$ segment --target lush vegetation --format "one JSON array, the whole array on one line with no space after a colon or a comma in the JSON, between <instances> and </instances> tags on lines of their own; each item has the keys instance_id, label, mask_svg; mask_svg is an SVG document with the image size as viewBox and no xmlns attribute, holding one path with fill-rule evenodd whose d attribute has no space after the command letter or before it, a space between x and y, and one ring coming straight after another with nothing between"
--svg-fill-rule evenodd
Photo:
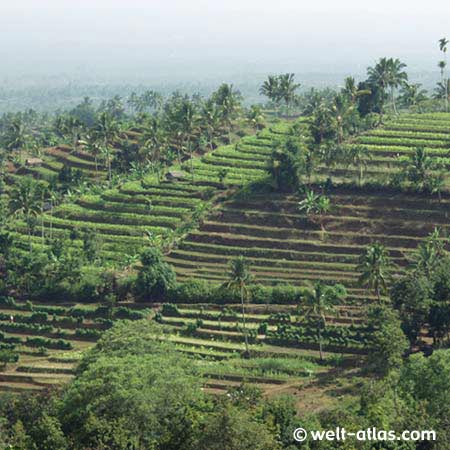
<instances>
[{"instance_id":1,"label":"lush vegetation","mask_svg":"<svg viewBox=\"0 0 450 450\"><path fill-rule=\"evenodd\" d=\"M334 429L337 424L350 430L371 427L400 430L436 428L439 440L425 448L446 448L450 331L450 260L449 247L450 179L450 121L445 57L448 41L438 43L445 59L438 64L442 75L433 98L409 80L404 62L384 57L368 68L366 80L345 79L343 89L304 92L292 73L269 76L260 89L268 104L247 107L233 85L223 84L209 96L140 92L95 103L88 98L71 110L50 115L30 111L5 114L0 118L0 392L0 443L2 448L29 449L295 449L294 428ZM307 442L304 448L333 448Z\"/></svg>"}]
</instances>

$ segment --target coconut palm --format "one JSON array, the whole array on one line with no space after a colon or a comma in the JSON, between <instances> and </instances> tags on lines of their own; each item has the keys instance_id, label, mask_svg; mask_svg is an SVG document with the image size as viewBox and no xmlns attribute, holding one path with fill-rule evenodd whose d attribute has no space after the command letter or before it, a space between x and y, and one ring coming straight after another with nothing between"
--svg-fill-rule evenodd
<instances>
[{"instance_id":1,"label":"coconut palm","mask_svg":"<svg viewBox=\"0 0 450 450\"><path fill-rule=\"evenodd\" d=\"M448 48L449 40L444 37L445 38L441 38L438 42L440 51L443 53L444 57L444 61L439 62L439 66L441 70L441 82L445 89L445 97L444 95L445 102L445 106L447 113L448 111L449 99L449 91L448 87L449 83L445 81L445 76L444 76L447 63L447 52Z\"/></svg>"},{"instance_id":2,"label":"coconut palm","mask_svg":"<svg viewBox=\"0 0 450 450\"><path fill-rule=\"evenodd\" d=\"M306 310L304 318L311 318L315 323L319 347L320 359L323 360L323 333L327 325L327 316L336 312L336 305L346 297L346 292L344 287L340 285L331 286L325 285L321 282L318 282L313 286L305 290L304 294L306 305Z\"/></svg>"},{"instance_id":3,"label":"coconut palm","mask_svg":"<svg viewBox=\"0 0 450 450\"><path fill-rule=\"evenodd\" d=\"M0 144L6 149L11 151L16 150L20 150L26 147L29 141L30 136L27 127L24 122L22 118L18 115L11 120L2 136Z\"/></svg>"},{"instance_id":4,"label":"coconut palm","mask_svg":"<svg viewBox=\"0 0 450 450\"><path fill-rule=\"evenodd\" d=\"M279 104L281 100L279 80L279 77L271 75L269 75L266 81L264 81L259 90L260 94L266 96L274 104L276 109L278 110Z\"/></svg>"},{"instance_id":5,"label":"coconut palm","mask_svg":"<svg viewBox=\"0 0 450 450\"><path fill-rule=\"evenodd\" d=\"M292 73L287 73L279 76L279 93L280 99L284 101L286 108L286 112L289 114L290 107L296 96L296 92L300 86L300 84L295 82L295 75Z\"/></svg>"},{"instance_id":6,"label":"coconut palm","mask_svg":"<svg viewBox=\"0 0 450 450\"><path fill-rule=\"evenodd\" d=\"M20 178L19 183L15 184L10 194L9 203L9 209L12 216L16 216L23 217L25 221L27 229L29 246L31 252L31 236L33 225L33 220L41 213L42 203L41 192L37 182L33 179L29 177Z\"/></svg>"},{"instance_id":7,"label":"coconut palm","mask_svg":"<svg viewBox=\"0 0 450 450\"><path fill-rule=\"evenodd\" d=\"M399 99L401 105L406 107L417 106L423 101L427 100L427 91L421 88L422 85L419 83L415 83L409 84L408 82L404 82L401 87Z\"/></svg>"},{"instance_id":8,"label":"coconut palm","mask_svg":"<svg viewBox=\"0 0 450 450\"><path fill-rule=\"evenodd\" d=\"M96 177L98 180L98 160L101 153L101 144L96 134L94 133L90 133L85 136L83 141L84 147L87 152L94 157Z\"/></svg>"},{"instance_id":9,"label":"coconut palm","mask_svg":"<svg viewBox=\"0 0 450 450\"><path fill-rule=\"evenodd\" d=\"M251 275L249 271L249 265L247 261L243 256L240 256L230 261L229 280L227 284L228 288L239 293L241 302L243 328L245 347L245 353L248 358L249 354L248 339L246 325L246 320L245 303L248 299L248 291L247 286L251 279Z\"/></svg>"},{"instance_id":10,"label":"coconut palm","mask_svg":"<svg viewBox=\"0 0 450 450\"><path fill-rule=\"evenodd\" d=\"M447 78L441 82L437 83L437 88L436 86L435 91L434 98L438 99L442 99L447 104L450 100L450 78Z\"/></svg>"},{"instance_id":11,"label":"coconut palm","mask_svg":"<svg viewBox=\"0 0 450 450\"><path fill-rule=\"evenodd\" d=\"M248 121L254 129L256 131L261 130L264 126L264 114L261 107L257 105L252 105L249 110L247 114L247 119Z\"/></svg>"},{"instance_id":12,"label":"coconut palm","mask_svg":"<svg viewBox=\"0 0 450 450\"><path fill-rule=\"evenodd\" d=\"M365 169L367 169L368 162L372 157L372 155L367 147L362 145L353 145L347 149L347 154L349 163L358 168L358 182L360 187L362 186L364 174Z\"/></svg>"},{"instance_id":13,"label":"coconut palm","mask_svg":"<svg viewBox=\"0 0 450 450\"><path fill-rule=\"evenodd\" d=\"M221 112L218 106L213 102L209 100L203 104L201 112L201 121L203 125L203 134L206 139L207 144L211 151L214 149L214 143L215 139L219 136L221 128Z\"/></svg>"},{"instance_id":14,"label":"coconut palm","mask_svg":"<svg viewBox=\"0 0 450 450\"><path fill-rule=\"evenodd\" d=\"M364 95L368 95L370 94L370 90L363 90L359 89L354 78L352 77L347 77L344 81L344 86L341 90L341 93L345 95L352 104L355 104L358 98Z\"/></svg>"},{"instance_id":15,"label":"coconut palm","mask_svg":"<svg viewBox=\"0 0 450 450\"><path fill-rule=\"evenodd\" d=\"M419 245L413 255L412 259L413 267L420 273L424 273L428 278L434 272L441 259L447 255L446 246L450 242L448 238L442 231L440 228L435 228Z\"/></svg>"},{"instance_id":16,"label":"coconut palm","mask_svg":"<svg viewBox=\"0 0 450 450\"><path fill-rule=\"evenodd\" d=\"M334 97L331 107L332 114L334 119L334 124L336 132L337 143L340 144L344 141L345 133L349 126L350 119L355 109L355 107L347 98L344 94L338 92Z\"/></svg>"},{"instance_id":17,"label":"coconut palm","mask_svg":"<svg viewBox=\"0 0 450 450\"><path fill-rule=\"evenodd\" d=\"M112 146L120 139L121 131L118 122L113 117L113 116L106 112L102 112L99 116L93 130L96 138L101 144L101 153L104 157L107 167L109 184L112 180L112 171L111 167L113 154L114 154Z\"/></svg>"},{"instance_id":18,"label":"coconut palm","mask_svg":"<svg viewBox=\"0 0 450 450\"><path fill-rule=\"evenodd\" d=\"M182 100L177 116L179 132L182 138L182 146L188 153L190 157L191 172L192 180L194 180L194 172L193 157L194 151L193 140L199 131L200 123L200 118L195 104L187 98Z\"/></svg>"},{"instance_id":19,"label":"coconut palm","mask_svg":"<svg viewBox=\"0 0 450 450\"><path fill-rule=\"evenodd\" d=\"M222 117L222 120L228 131L228 140L231 144L231 134L233 126L233 121L236 117L241 107L242 96L239 91L235 90L232 84L223 83L211 96L212 99L220 109Z\"/></svg>"},{"instance_id":20,"label":"coconut palm","mask_svg":"<svg viewBox=\"0 0 450 450\"><path fill-rule=\"evenodd\" d=\"M390 89L391 101L394 112L397 113L395 98L395 90L407 80L407 74L403 69L407 66L398 59L388 58L385 57L380 59L374 67L368 67L368 81L378 87L382 91L380 110L381 117L384 112L384 97L388 89Z\"/></svg>"},{"instance_id":21,"label":"coconut palm","mask_svg":"<svg viewBox=\"0 0 450 450\"><path fill-rule=\"evenodd\" d=\"M162 162L168 145L166 133L164 131L159 121L156 116L152 116L146 124L146 126L141 138L139 151L141 156L152 168L156 174L159 182L160 180L160 170L163 165Z\"/></svg>"},{"instance_id":22,"label":"coconut palm","mask_svg":"<svg viewBox=\"0 0 450 450\"><path fill-rule=\"evenodd\" d=\"M360 273L359 280L360 285L373 289L379 301L381 301L381 294L387 291L387 283L390 277L390 273L393 265L390 259L388 250L381 243L375 243L367 247L367 248L363 255L361 255L357 269Z\"/></svg>"}]
</instances>

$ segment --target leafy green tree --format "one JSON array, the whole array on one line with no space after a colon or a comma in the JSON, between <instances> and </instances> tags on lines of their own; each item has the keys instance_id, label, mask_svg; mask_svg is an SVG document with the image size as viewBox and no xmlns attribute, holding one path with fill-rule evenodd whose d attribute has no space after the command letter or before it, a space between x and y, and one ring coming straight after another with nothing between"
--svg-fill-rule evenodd
<instances>
[{"instance_id":1,"label":"leafy green tree","mask_svg":"<svg viewBox=\"0 0 450 450\"><path fill-rule=\"evenodd\" d=\"M198 425L202 415L203 395L200 389L198 371L192 361L177 352L170 344L158 341L159 329L152 321L141 321L136 323L124 322L116 326L102 337L97 345L82 362L77 377L67 388L62 396L59 416L67 437L76 443L76 448L96 448L121 449L132 448L143 450L154 448L176 449L181 448L195 448L194 444Z\"/></svg>"},{"instance_id":2,"label":"leafy green tree","mask_svg":"<svg viewBox=\"0 0 450 450\"><path fill-rule=\"evenodd\" d=\"M8 363L14 363L18 362L19 358L19 354L15 351L10 349L0 349L0 362L2 365L4 370L6 368Z\"/></svg>"},{"instance_id":3,"label":"leafy green tree","mask_svg":"<svg viewBox=\"0 0 450 450\"><path fill-rule=\"evenodd\" d=\"M374 290L379 301L381 301L381 294L386 292L387 288L387 283L390 278L393 265L390 259L388 250L381 243L374 243L367 247L365 253L361 255L357 269L360 274L358 282L363 286L366 286Z\"/></svg>"},{"instance_id":4,"label":"leafy green tree","mask_svg":"<svg viewBox=\"0 0 450 450\"><path fill-rule=\"evenodd\" d=\"M269 164L268 171L275 183L276 189L282 192L292 192L298 189L300 182L300 176L304 173L306 164L305 153L298 139L290 137L282 144L280 143L274 147Z\"/></svg>"},{"instance_id":5,"label":"leafy green tree","mask_svg":"<svg viewBox=\"0 0 450 450\"><path fill-rule=\"evenodd\" d=\"M415 345L428 319L430 310L432 293L432 286L429 280L422 274L418 273L416 274L408 274L395 282L392 287L390 293L390 297L393 307L399 312L399 316L401 320L401 326L403 331L409 340L411 346Z\"/></svg>"},{"instance_id":6,"label":"leafy green tree","mask_svg":"<svg viewBox=\"0 0 450 450\"><path fill-rule=\"evenodd\" d=\"M164 262L161 252L155 248L148 248L141 253L141 266L138 273L136 281L136 293L141 300L152 301L158 301L164 299L169 289L173 288L175 283L175 275L171 266Z\"/></svg>"},{"instance_id":7,"label":"leafy green tree","mask_svg":"<svg viewBox=\"0 0 450 450\"><path fill-rule=\"evenodd\" d=\"M376 305L370 308L368 314L367 327L369 339L369 343L368 364L370 369L384 376L386 376L391 370L400 368L402 364L402 358L408 348L408 343L401 327L401 322L397 312L390 308L385 306Z\"/></svg>"},{"instance_id":8,"label":"leafy green tree","mask_svg":"<svg viewBox=\"0 0 450 450\"><path fill-rule=\"evenodd\" d=\"M241 302L243 330L245 346L245 354L248 358L249 356L248 338L246 324L246 319L245 304L248 299L249 293L247 288L248 284L251 279L251 275L249 271L249 265L247 261L243 256L239 256L231 261L229 270L227 287L232 290L239 293Z\"/></svg>"},{"instance_id":9,"label":"leafy green tree","mask_svg":"<svg viewBox=\"0 0 450 450\"><path fill-rule=\"evenodd\" d=\"M337 304L344 300L346 296L346 289L341 285L329 286L319 282L303 292L306 309L304 316L304 318L311 318L315 323L319 347L320 359L323 360L323 333L327 326L327 316L331 313L335 313Z\"/></svg>"},{"instance_id":10,"label":"leafy green tree","mask_svg":"<svg viewBox=\"0 0 450 450\"><path fill-rule=\"evenodd\" d=\"M203 425L203 431L198 444L197 450L280 450L281 448L274 436L265 424L257 421L251 411L247 411L228 405L219 405L216 411L208 417Z\"/></svg>"}]
</instances>

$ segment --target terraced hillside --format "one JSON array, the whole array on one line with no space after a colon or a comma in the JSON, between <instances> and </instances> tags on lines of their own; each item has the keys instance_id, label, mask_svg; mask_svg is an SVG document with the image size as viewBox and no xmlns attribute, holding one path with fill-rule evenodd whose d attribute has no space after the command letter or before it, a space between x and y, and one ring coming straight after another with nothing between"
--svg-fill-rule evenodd
<instances>
[{"instance_id":1,"label":"terraced hillside","mask_svg":"<svg viewBox=\"0 0 450 450\"><path fill-rule=\"evenodd\" d=\"M380 242L387 245L400 273L416 245L437 226L448 230L449 222L450 200L447 195L440 203L437 196L394 194L373 191L366 193L337 187L330 193L333 208L325 219L326 236L321 236L320 227L298 210L299 196L282 196L275 194L236 198L228 201L213 211L196 232L192 232L166 259L176 268L179 279L200 278L220 282L225 280L228 261L233 257L241 254L249 258L255 278L264 284L274 284L281 281L296 284L309 280L339 281L346 285L355 298L367 295L356 284L357 275L355 268L357 260L366 245L372 242ZM366 180L384 180L399 169L403 157L412 153L417 146L424 146L428 154L445 166L450 162L450 114L414 115L401 115L380 128L358 137L356 141L369 147L371 157L367 162ZM265 178L265 167L276 135L281 136L288 131L280 127L276 132L265 130L255 138L243 140L236 150L219 150L220 159L215 152L197 163L199 171L212 172L225 167L244 171L248 177L242 184ZM351 166L330 168L320 167L318 181L323 181L331 174L343 181L356 181L358 169ZM447 175L447 187L450 180Z\"/></svg>"},{"instance_id":2,"label":"terraced hillside","mask_svg":"<svg viewBox=\"0 0 450 450\"><path fill-rule=\"evenodd\" d=\"M59 146L43 149L39 158L43 163L31 164L16 164L10 163L8 166L8 175L7 179L11 184L19 177L23 175L31 175L36 178L50 182L51 181L57 179L60 172L64 166L73 170L78 170L80 174L87 179L104 179L106 175L105 167L101 163L96 164L94 157L80 148L76 151L66 145L59 145ZM32 158L25 155L22 156L24 160Z\"/></svg>"},{"instance_id":3,"label":"terraced hillside","mask_svg":"<svg viewBox=\"0 0 450 450\"><path fill-rule=\"evenodd\" d=\"M11 349L19 354L19 360L15 363L9 363L4 367L0 367L0 391L12 391L37 390L67 382L73 376L75 367L84 351L92 346L105 330L112 326L114 319L141 319L149 316L149 310L134 311L123 306L110 311L106 308L95 304L91 305L61 304L56 305L42 304L34 304L30 302L8 302L0 304L0 349Z\"/></svg>"},{"instance_id":4,"label":"terraced hillside","mask_svg":"<svg viewBox=\"0 0 450 450\"><path fill-rule=\"evenodd\" d=\"M192 232L167 259L176 269L180 279L193 277L223 282L226 278L226 268L230 259L242 254L250 260L253 275L260 283L273 284L282 281L297 285L307 280L319 280L344 283L354 294L362 294L356 283L358 275L355 270L358 258L369 243L380 242L387 246L393 259L398 266L398 272L407 264L408 257L422 239L428 235L436 226L449 230L450 199L440 202L431 198L415 196L376 194L354 194L342 188L334 190L331 196L332 210L324 219L326 232L324 237L319 225L310 221L305 214L298 210L299 196L265 195L256 195L244 200L230 200L211 214L198 231Z\"/></svg>"},{"instance_id":5,"label":"terraced hillside","mask_svg":"<svg viewBox=\"0 0 450 450\"><path fill-rule=\"evenodd\" d=\"M389 121L380 128L373 130L358 137L356 142L367 146L371 154L371 158L368 162L367 176L371 179L384 179L397 170L405 159L412 154L417 147L423 147L427 155L431 157L447 171L450 167L450 113L434 113L432 114L405 114ZM446 187L450 189L450 177L446 176Z\"/></svg>"},{"instance_id":6,"label":"terraced hillside","mask_svg":"<svg viewBox=\"0 0 450 450\"><path fill-rule=\"evenodd\" d=\"M137 255L145 244L157 236L170 240L176 235L182 235L194 217L202 211L215 196L232 186L240 186L265 176L265 166L272 139L289 129L288 124L283 123L275 126L272 131L265 131L258 139L266 141L268 146L261 148L261 156L257 155L252 144L255 139L251 137L245 138L238 144L239 150L232 147L222 147L211 153L201 157L195 157L193 163L187 161L183 167L186 171L184 179L158 182L152 175L137 181L128 181L113 189L104 190L93 188L94 193L78 195L70 202L66 202L51 210L47 210L42 218L46 237L71 237L72 246L81 246L83 242L72 231L92 230L98 234L102 243L101 255L105 261L122 262L129 255ZM18 221L15 225L15 235L26 249L28 245L27 228L24 222ZM258 169L237 166L236 161L240 164L241 156L263 158ZM41 231L36 229L33 243L44 247L48 244L41 236ZM227 171L219 177L221 169ZM192 176L187 172L194 168ZM250 167L255 165L250 161Z\"/></svg>"}]
</instances>

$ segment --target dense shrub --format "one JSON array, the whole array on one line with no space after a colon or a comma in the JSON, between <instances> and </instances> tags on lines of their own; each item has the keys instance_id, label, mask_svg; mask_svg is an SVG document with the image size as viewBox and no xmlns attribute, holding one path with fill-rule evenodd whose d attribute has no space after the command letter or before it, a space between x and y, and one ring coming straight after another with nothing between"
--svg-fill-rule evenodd
<instances>
[{"instance_id":1,"label":"dense shrub","mask_svg":"<svg viewBox=\"0 0 450 450\"><path fill-rule=\"evenodd\" d=\"M230 290L224 285L219 285L203 280L190 279L182 283L177 283L168 293L166 299L172 303L192 303L190 304L205 303L224 304L239 303L240 299L237 293ZM303 289L288 285L281 285L273 287L267 287L260 285L250 285L248 288L248 302L258 304L297 304L301 303L303 293Z\"/></svg>"},{"instance_id":2,"label":"dense shrub","mask_svg":"<svg viewBox=\"0 0 450 450\"><path fill-rule=\"evenodd\" d=\"M142 266L139 271L135 285L135 291L138 298L142 300L146 300L157 301L165 298L168 292L175 284L175 274L171 266L163 261L161 252L155 248L148 248L141 254L141 262Z\"/></svg>"}]
</instances>

